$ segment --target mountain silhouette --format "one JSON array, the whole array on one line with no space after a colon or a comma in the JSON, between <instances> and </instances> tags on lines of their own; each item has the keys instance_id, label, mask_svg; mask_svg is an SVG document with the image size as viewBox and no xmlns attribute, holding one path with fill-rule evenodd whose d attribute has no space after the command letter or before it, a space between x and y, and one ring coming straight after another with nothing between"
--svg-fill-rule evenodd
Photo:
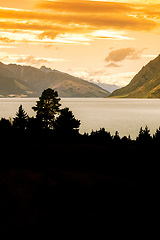
<instances>
[{"instance_id":1,"label":"mountain silhouette","mask_svg":"<svg viewBox=\"0 0 160 240\"><path fill-rule=\"evenodd\" d=\"M114 91L110 96L111 97L119 97L138 98L160 98L160 55L158 55L155 59L151 61L138 72L131 81L128 85L120 89Z\"/></svg>"},{"instance_id":2,"label":"mountain silhouette","mask_svg":"<svg viewBox=\"0 0 160 240\"><path fill-rule=\"evenodd\" d=\"M73 76L66 73L61 72L57 70L53 70L44 66L39 69L34 67L28 66L24 66L13 64L6 65L0 62L0 97L24 96L27 97L38 97L44 89L51 88L58 91L60 97L105 97L109 96L109 92L94 84Z\"/></svg>"}]
</instances>

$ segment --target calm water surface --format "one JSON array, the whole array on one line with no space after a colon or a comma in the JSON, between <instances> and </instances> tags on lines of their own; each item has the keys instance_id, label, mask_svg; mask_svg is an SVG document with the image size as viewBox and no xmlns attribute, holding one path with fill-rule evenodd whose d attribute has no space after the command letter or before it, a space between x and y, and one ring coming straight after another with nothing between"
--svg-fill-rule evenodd
<instances>
[{"instance_id":1,"label":"calm water surface","mask_svg":"<svg viewBox=\"0 0 160 240\"><path fill-rule=\"evenodd\" d=\"M151 130L152 135L160 125L160 99L120 99L90 98L62 98L61 101L62 107L69 107L73 112L76 118L80 119L81 123L80 132L82 133L86 132L90 133L92 130L97 130L103 127L113 135L117 129L121 136L128 135L130 134L132 138L135 138L138 134L140 127L144 127L147 125ZM14 117L17 110L21 103L25 110L30 116L34 116L34 112L31 108L35 105L38 99L32 98L14 98L10 99L0 98L0 118L3 117L7 118Z\"/></svg>"}]
</instances>

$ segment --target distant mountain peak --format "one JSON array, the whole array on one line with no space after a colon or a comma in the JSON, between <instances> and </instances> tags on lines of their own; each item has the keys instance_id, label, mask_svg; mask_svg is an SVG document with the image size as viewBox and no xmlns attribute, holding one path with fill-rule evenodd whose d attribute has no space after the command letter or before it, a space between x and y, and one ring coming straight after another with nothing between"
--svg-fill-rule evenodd
<instances>
[{"instance_id":1,"label":"distant mountain peak","mask_svg":"<svg viewBox=\"0 0 160 240\"><path fill-rule=\"evenodd\" d=\"M52 69L45 66L41 66L40 70L44 72L53 72L55 70L52 70Z\"/></svg>"}]
</instances>

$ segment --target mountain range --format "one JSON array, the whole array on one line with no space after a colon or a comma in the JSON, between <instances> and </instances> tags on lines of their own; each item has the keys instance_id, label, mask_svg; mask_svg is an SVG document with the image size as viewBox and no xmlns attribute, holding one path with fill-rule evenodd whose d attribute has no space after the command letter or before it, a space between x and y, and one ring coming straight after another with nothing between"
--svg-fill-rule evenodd
<instances>
[{"instance_id":1,"label":"mountain range","mask_svg":"<svg viewBox=\"0 0 160 240\"><path fill-rule=\"evenodd\" d=\"M61 72L57 70L53 70L44 66L39 69L34 67L28 66L24 66L13 64L6 65L0 62L0 97L39 97L44 89L51 88L58 91L60 97L109 97L110 92L93 83L84 80L73 76L66 73Z\"/></svg>"},{"instance_id":2,"label":"mountain range","mask_svg":"<svg viewBox=\"0 0 160 240\"><path fill-rule=\"evenodd\" d=\"M155 59L151 61L138 72L131 81L128 85L120 89L114 91L109 97L117 97L136 98L160 98L160 55L158 55Z\"/></svg>"},{"instance_id":3,"label":"mountain range","mask_svg":"<svg viewBox=\"0 0 160 240\"><path fill-rule=\"evenodd\" d=\"M73 76L66 73L60 71L43 66L39 69L34 67L28 66L24 66L13 64L6 65L0 62L0 97L39 97L44 89L51 88L58 91L60 97L110 97L133 98L160 98L160 54L155 59L151 61L138 72L133 78L127 86L121 88L116 90L111 93L104 88L109 86L101 84L98 85ZM111 90L117 87L113 85Z\"/></svg>"}]
</instances>

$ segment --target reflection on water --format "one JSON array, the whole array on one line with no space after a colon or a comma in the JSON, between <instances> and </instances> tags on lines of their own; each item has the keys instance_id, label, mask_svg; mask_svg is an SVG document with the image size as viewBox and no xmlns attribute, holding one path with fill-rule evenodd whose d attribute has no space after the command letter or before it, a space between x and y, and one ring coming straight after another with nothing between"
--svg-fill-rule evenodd
<instances>
[{"instance_id":1,"label":"reflection on water","mask_svg":"<svg viewBox=\"0 0 160 240\"><path fill-rule=\"evenodd\" d=\"M76 118L80 119L81 123L80 132L82 133L86 132L90 133L92 130L97 130L103 127L113 135L117 129L121 136L128 135L130 134L132 138L135 138L138 134L140 127L145 127L146 124L151 129L151 133L154 133L156 129L160 126L160 99L123 99L89 98L63 98L61 101L62 107L69 107L73 112ZM31 108L36 104L37 99L33 98L13 98L8 99L0 98L0 118L3 117L7 118L14 117L17 110L21 103L25 110L30 116L34 116L34 112Z\"/></svg>"}]
</instances>

